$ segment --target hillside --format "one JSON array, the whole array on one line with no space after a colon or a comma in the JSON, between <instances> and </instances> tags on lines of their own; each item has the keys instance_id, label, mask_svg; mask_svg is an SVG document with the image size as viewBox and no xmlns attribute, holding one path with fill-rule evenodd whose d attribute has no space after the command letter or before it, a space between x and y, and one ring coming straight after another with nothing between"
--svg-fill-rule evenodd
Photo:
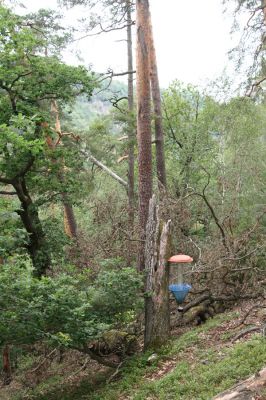
<instances>
[{"instance_id":1,"label":"hillside","mask_svg":"<svg viewBox=\"0 0 266 400\"><path fill-rule=\"evenodd\" d=\"M96 118L104 117L109 113L112 108L112 99L116 98L125 97L127 96L127 86L122 82L113 80L108 87L108 82L100 88L95 89L94 93L89 101L83 96L79 96L71 107L66 108L64 116L64 120L68 123L70 127L74 128L76 130L87 130L91 122Z\"/></svg>"},{"instance_id":2,"label":"hillside","mask_svg":"<svg viewBox=\"0 0 266 400\"><path fill-rule=\"evenodd\" d=\"M266 365L266 351L265 338L259 333L243 334L246 329L242 323L245 316L245 324L255 326L260 324L265 318L265 309L249 303L243 303L240 307L236 307L229 312L220 314L198 327L181 327L173 329L172 338L168 345L153 353L151 351L136 355L124 362L116 371L101 367L96 363L81 355L72 351L63 352L60 357L59 349L55 350L53 354L48 354L46 358L38 357L38 345L34 353L25 355L20 361L19 369L10 387L1 389L0 396L2 400L114 400L209 400L219 393L227 389L260 370ZM265 399L263 391L256 399ZM236 338L240 332L244 335L236 341Z\"/></svg>"}]
</instances>

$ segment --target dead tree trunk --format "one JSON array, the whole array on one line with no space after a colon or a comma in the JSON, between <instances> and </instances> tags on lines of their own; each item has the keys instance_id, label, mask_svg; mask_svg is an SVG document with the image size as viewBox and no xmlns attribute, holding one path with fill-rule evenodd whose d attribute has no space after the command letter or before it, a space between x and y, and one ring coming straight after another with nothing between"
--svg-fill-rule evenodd
<instances>
[{"instance_id":1,"label":"dead tree trunk","mask_svg":"<svg viewBox=\"0 0 266 400\"><path fill-rule=\"evenodd\" d=\"M162 120L162 113L161 98L159 81L156 54L154 43L153 32L152 27L151 16L149 16L150 44L149 52L150 62L150 78L152 94L154 116L155 130L156 155L157 175L158 180L161 185L166 188L166 171L165 166L164 143L164 138Z\"/></svg>"},{"instance_id":2,"label":"dead tree trunk","mask_svg":"<svg viewBox=\"0 0 266 400\"><path fill-rule=\"evenodd\" d=\"M167 261L170 255L170 229L171 221L169 220L162 224L162 229L160 229L161 224L158 216L159 210L157 205L155 196L153 196L149 204L149 213L146 231L145 262L146 281L145 290L146 294L145 301L145 323L144 348L159 346L166 342L170 334L170 321L169 298L169 267Z\"/></svg>"},{"instance_id":3,"label":"dead tree trunk","mask_svg":"<svg viewBox=\"0 0 266 400\"><path fill-rule=\"evenodd\" d=\"M137 101L137 130L138 152L139 184L139 219L141 243L139 247L138 260L138 269L143 271L144 265L145 229L148 215L149 205L149 201L152 196L152 167L151 122L150 86L149 71L149 30L148 26L149 10L149 0L136 0L137 27Z\"/></svg>"},{"instance_id":4,"label":"dead tree trunk","mask_svg":"<svg viewBox=\"0 0 266 400\"><path fill-rule=\"evenodd\" d=\"M77 239L77 225L75 216L73 208L68 196L67 193L62 193L62 198L64 217L64 226L65 234L72 239ZM48 146L53 149L54 148L61 143L62 132L61 131L61 125L58 106L56 100L51 100L51 114L55 119L55 131L58 135L58 138L56 142L51 141L47 141ZM62 172L59 173L59 178L63 183L64 177ZM54 162L58 162L55 159Z\"/></svg>"}]
</instances>

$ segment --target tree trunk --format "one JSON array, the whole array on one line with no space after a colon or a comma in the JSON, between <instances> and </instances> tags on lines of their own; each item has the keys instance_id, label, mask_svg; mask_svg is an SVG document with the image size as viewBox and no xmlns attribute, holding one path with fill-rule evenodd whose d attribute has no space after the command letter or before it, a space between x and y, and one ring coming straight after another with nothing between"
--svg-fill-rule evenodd
<instances>
[{"instance_id":1,"label":"tree trunk","mask_svg":"<svg viewBox=\"0 0 266 400\"><path fill-rule=\"evenodd\" d=\"M148 215L149 201L152 195L152 156L151 133L150 85L149 74L149 56L148 52L149 46L149 30L148 26L149 10L149 0L136 0L137 29L137 102L137 130L138 152L139 186L139 215L140 235L141 243L139 247L138 260L138 270L144 270L145 229Z\"/></svg>"},{"instance_id":2,"label":"tree trunk","mask_svg":"<svg viewBox=\"0 0 266 400\"><path fill-rule=\"evenodd\" d=\"M26 230L29 235L29 242L27 246L28 251L32 260L33 265L34 269L34 276L40 277L45 274L51 263L50 256L48 251L44 233L42 227L41 222L39 218L38 211L31 198L26 186L25 179L24 177L22 178L17 178L12 184L16 192L21 204L21 209L17 211L21 218L23 224Z\"/></svg>"},{"instance_id":3,"label":"tree trunk","mask_svg":"<svg viewBox=\"0 0 266 400\"><path fill-rule=\"evenodd\" d=\"M135 132L131 122L131 117L128 122L128 194L129 216L129 228L133 227L134 219L134 152ZM128 71L133 71L133 63L132 40L132 29L131 6L131 0L127 0L127 47L128 67ZM134 108L133 75L132 73L128 73L128 107L130 118L133 114Z\"/></svg>"},{"instance_id":4,"label":"tree trunk","mask_svg":"<svg viewBox=\"0 0 266 400\"><path fill-rule=\"evenodd\" d=\"M74 212L72 205L69 201L68 197L66 193L62 193L62 199L64 210L64 227L65 233L68 237L72 239L77 238L77 227L76 220Z\"/></svg>"},{"instance_id":5,"label":"tree trunk","mask_svg":"<svg viewBox=\"0 0 266 400\"><path fill-rule=\"evenodd\" d=\"M160 227L161 224L158 215L158 206L154 195L150 201L149 210L149 214L146 231L145 262L146 282L145 289L146 293L145 302L145 323L144 348L160 346L166 342L170 334L170 321L169 298L169 268L167 260L170 256L170 220L163 224L161 232Z\"/></svg>"},{"instance_id":6,"label":"tree trunk","mask_svg":"<svg viewBox=\"0 0 266 400\"><path fill-rule=\"evenodd\" d=\"M62 193L62 199L64 214L64 226L65 234L72 239L77 237L77 225L75 216L73 208L71 203L66 193ZM58 106L56 100L51 100L51 115L54 115L55 119L55 130L59 137L56 143L52 141L47 138L47 142L48 146L52 149L59 145L62 134L61 129L61 124L59 116L59 111ZM62 182L64 181L63 173L60 173L59 177ZM56 163L56 160L53 161Z\"/></svg>"},{"instance_id":7,"label":"tree trunk","mask_svg":"<svg viewBox=\"0 0 266 400\"><path fill-rule=\"evenodd\" d=\"M10 384L12 379L11 372L10 356L9 347L8 345L5 345L3 349L2 355L3 369L3 383L4 385L8 385Z\"/></svg>"},{"instance_id":8,"label":"tree trunk","mask_svg":"<svg viewBox=\"0 0 266 400\"><path fill-rule=\"evenodd\" d=\"M264 18L264 23L266 26L266 0L262 0L261 4L262 2L262 6Z\"/></svg>"},{"instance_id":9,"label":"tree trunk","mask_svg":"<svg viewBox=\"0 0 266 400\"><path fill-rule=\"evenodd\" d=\"M157 176L159 183L159 189L161 184L166 189L166 171L165 166L164 143L164 138L162 122L162 113L161 98L159 81L157 65L156 54L154 43L153 32L152 28L151 15L149 17L150 43L149 53L150 61L150 77L152 93L155 127L156 156L157 170Z\"/></svg>"}]
</instances>

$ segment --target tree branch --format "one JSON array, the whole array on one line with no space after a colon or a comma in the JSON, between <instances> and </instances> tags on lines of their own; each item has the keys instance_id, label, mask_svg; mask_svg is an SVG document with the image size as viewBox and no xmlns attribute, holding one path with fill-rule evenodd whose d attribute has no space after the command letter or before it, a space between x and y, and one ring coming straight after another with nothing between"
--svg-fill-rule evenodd
<instances>
[{"instance_id":1,"label":"tree branch","mask_svg":"<svg viewBox=\"0 0 266 400\"><path fill-rule=\"evenodd\" d=\"M4 191L0 191L0 195L16 195L17 193L16 192Z\"/></svg>"},{"instance_id":2,"label":"tree branch","mask_svg":"<svg viewBox=\"0 0 266 400\"><path fill-rule=\"evenodd\" d=\"M88 160L92 161L93 163L106 172L121 184L127 189L128 187L128 185L126 181L124 180L105 165L94 157L94 156L85 151L82 151L82 154L86 156Z\"/></svg>"}]
</instances>

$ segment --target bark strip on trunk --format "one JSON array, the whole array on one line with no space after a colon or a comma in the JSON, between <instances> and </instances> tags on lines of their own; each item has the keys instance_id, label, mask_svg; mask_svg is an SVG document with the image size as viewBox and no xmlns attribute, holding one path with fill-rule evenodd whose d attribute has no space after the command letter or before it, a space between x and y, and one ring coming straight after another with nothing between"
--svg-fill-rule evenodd
<instances>
[{"instance_id":1,"label":"bark strip on trunk","mask_svg":"<svg viewBox=\"0 0 266 400\"><path fill-rule=\"evenodd\" d=\"M145 232L146 224L148 216L149 202L152 196L152 155L151 124L150 83L149 74L150 70L149 65L149 44L150 38L148 25L149 11L149 0L136 0L137 27L137 54L136 58L137 70L137 140L138 144L139 194L139 214L140 238L142 241L139 247L138 258L138 270L144 270L144 254Z\"/></svg>"},{"instance_id":2,"label":"bark strip on trunk","mask_svg":"<svg viewBox=\"0 0 266 400\"><path fill-rule=\"evenodd\" d=\"M128 123L128 195L129 217L129 228L131 229L133 225L134 221L134 158L134 148L135 138L136 134L131 122L131 118L130 117ZM133 71L133 63L132 40L132 28L131 5L131 0L127 0L127 47L128 67L128 71ZM133 74L129 73L128 76L128 104L129 116L132 117L134 109L134 97L133 78Z\"/></svg>"},{"instance_id":3,"label":"bark strip on trunk","mask_svg":"<svg viewBox=\"0 0 266 400\"><path fill-rule=\"evenodd\" d=\"M169 337L170 333L169 289L168 291L169 281L169 267L167 261L170 255L170 233L171 221L169 220L165 223L161 223L158 216L159 210L157 205L155 196L153 196L149 205L149 214L146 231L145 262L146 282L145 289L146 293L145 302L145 323L144 348L160 346L165 343Z\"/></svg>"},{"instance_id":4,"label":"bark strip on trunk","mask_svg":"<svg viewBox=\"0 0 266 400\"><path fill-rule=\"evenodd\" d=\"M64 229L65 233L69 238L74 239L72 238L77 238L77 227L76 220L74 212L72 205L69 201L68 197L66 193L62 193L62 200L64 211Z\"/></svg>"},{"instance_id":5,"label":"bark strip on trunk","mask_svg":"<svg viewBox=\"0 0 266 400\"><path fill-rule=\"evenodd\" d=\"M150 44L149 52L150 62L150 76L152 95L154 116L155 132L156 154L157 176L159 182L162 186L166 188L166 171L165 166L164 143L164 138L162 120L162 114L161 97L159 81L157 64L155 47L154 42L152 24L151 19L151 15L149 15Z\"/></svg>"},{"instance_id":6,"label":"bark strip on trunk","mask_svg":"<svg viewBox=\"0 0 266 400\"><path fill-rule=\"evenodd\" d=\"M67 193L62 193L62 198L64 217L64 226L65 234L72 239L77 238L77 225L73 207L68 197ZM51 115L53 115L55 119L55 131L59 137L55 143L51 138L47 138L47 143L50 148L53 149L61 143L61 139L63 135L61 129L61 125L58 106L56 100L51 100ZM64 179L63 172L59 172L59 178L63 183ZM55 164L58 161L54 160Z\"/></svg>"}]
</instances>

